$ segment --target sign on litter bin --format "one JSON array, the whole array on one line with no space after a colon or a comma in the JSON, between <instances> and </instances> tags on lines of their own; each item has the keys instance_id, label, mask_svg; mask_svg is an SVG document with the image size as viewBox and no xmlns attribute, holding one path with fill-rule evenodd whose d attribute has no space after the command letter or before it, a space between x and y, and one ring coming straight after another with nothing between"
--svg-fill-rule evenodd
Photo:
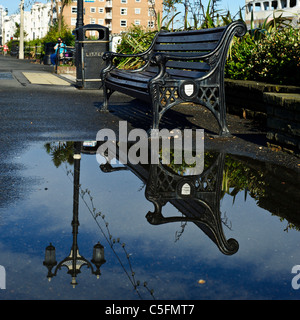
<instances>
[{"instance_id":1,"label":"sign on litter bin","mask_svg":"<svg viewBox=\"0 0 300 320\"><path fill-rule=\"evenodd\" d=\"M101 88L100 72L106 65L102 58L103 53L109 50L109 29L103 26L94 24L91 24L80 27L76 29L76 85L81 88L88 89L97 89Z\"/></svg>"}]
</instances>

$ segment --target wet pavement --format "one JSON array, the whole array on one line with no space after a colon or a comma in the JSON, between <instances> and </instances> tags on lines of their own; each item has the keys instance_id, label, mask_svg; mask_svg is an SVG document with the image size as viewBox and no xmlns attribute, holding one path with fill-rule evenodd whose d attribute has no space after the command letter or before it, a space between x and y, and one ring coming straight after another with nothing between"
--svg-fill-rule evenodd
<instances>
[{"instance_id":1,"label":"wet pavement","mask_svg":"<svg viewBox=\"0 0 300 320\"><path fill-rule=\"evenodd\" d=\"M53 80L52 67L40 65L0 56L0 175L0 265L6 268L6 290L0 290L0 299L110 299L114 300L167 299L195 300L208 299L299 299L299 291L292 287L292 266L300 264L299 243L299 159L296 155L273 151L267 147L264 129L251 121L228 114L228 122L233 138L216 138L217 123L209 112L195 107L180 106L167 112L162 126L172 129L205 128L206 171L224 164L222 178L213 169L208 185L217 179L222 186L215 195L214 210L221 213L221 225L226 241L221 237L221 246L215 234L195 212L201 212L195 199L169 199L163 209L163 216L187 217L193 221L178 221L166 224L160 214L151 215L157 206L152 195L146 192L153 168L146 166L116 165L123 168L113 170L106 166L99 167L95 154L81 151L80 172L79 223L78 242L80 254L91 260L94 245L99 241L104 246L106 262L100 267L102 276L98 279L83 265L74 290L70 284L71 278L64 266L48 283L47 268L43 264L46 248L50 242L55 246L57 263L69 255L74 241L74 191L74 141L94 140L99 129L109 128L118 134L120 121L127 121L128 130L135 128L150 129L151 117L148 107L139 101L117 93L111 97L111 112L107 114L99 113L102 100L102 90L78 90L70 78L59 77L61 84L47 83L47 73ZM233 253L226 243L230 237L238 242L238 250ZM65 141L62 154L53 153L59 141ZM216 154L223 159L216 167L211 154ZM200 188L202 176L192 183ZM228 181L228 188L224 193L224 181ZM198 189L197 196L207 191Z\"/></svg>"}]
</instances>

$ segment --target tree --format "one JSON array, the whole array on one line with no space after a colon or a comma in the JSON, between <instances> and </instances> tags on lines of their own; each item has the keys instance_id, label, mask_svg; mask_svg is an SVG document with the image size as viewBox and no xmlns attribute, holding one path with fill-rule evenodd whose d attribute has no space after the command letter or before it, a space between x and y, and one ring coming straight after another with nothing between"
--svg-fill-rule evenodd
<instances>
[{"instance_id":1,"label":"tree","mask_svg":"<svg viewBox=\"0 0 300 320\"><path fill-rule=\"evenodd\" d=\"M65 6L67 6L72 3L72 0L52 0L50 1L55 1L55 7L57 15L58 27L58 32L60 33L62 29L63 13ZM59 9L60 7L60 11Z\"/></svg>"},{"instance_id":2,"label":"tree","mask_svg":"<svg viewBox=\"0 0 300 320\"><path fill-rule=\"evenodd\" d=\"M208 27L213 24L211 22L217 19L219 11L217 7L220 1L221 0L207 0L206 8L204 4L205 0L163 0L164 9L168 15L170 14L174 16L174 12L176 12L179 5L184 5L184 29L190 28L188 21L191 17L194 21L194 28L196 29L200 26L204 27Z\"/></svg>"},{"instance_id":3,"label":"tree","mask_svg":"<svg viewBox=\"0 0 300 320\"><path fill-rule=\"evenodd\" d=\"M174 17L177 10L176 5L182 4L182 0L163 0L163 5L164 9L167 13L167 18L170 13L173 17ZM172 31L173 29L174 19L172 19Z\"/></svg>"},{"instance_id":4,"label":"tree","mask_svg":"<svg viewBox=\"0 0 300 320\"><path fill-rule=\"evenodd\" d=\"M64 41L64 43L68 46L74 46L75 44L75 37L72 33L70 29L69 29L65 26L63 21L62 20L61 30L59 33L58 28L58 21L56 21L50 28L47 34L43 39L44 44L45 43L50 42L56 42L58 37L61 37Z\"/></svg>"},{"instance_id":5,"label":"tree","mask_svg":"<svg viewBox=\"0 0 300 320\"><path fill-rule=\"evenodd\" d=\"M14 34L13 33L13 37L19 39L20 37L20 24L16 22L15 24L16 30ZM23 32L24 38L28 35L25 31L24 29L24 34Z\"/></svg>"}]
</instances>

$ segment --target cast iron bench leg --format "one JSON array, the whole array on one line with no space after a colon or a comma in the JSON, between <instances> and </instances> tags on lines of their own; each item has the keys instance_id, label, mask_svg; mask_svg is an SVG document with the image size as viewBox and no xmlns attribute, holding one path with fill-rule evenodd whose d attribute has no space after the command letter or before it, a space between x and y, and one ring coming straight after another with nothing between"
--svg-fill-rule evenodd
<instances>
[{"instance_id":1,"label":"cast iron bench leg","mask_svg":"<svg viewBox=\"0 0 300 320\"><path fill-rule=\"evenodd\" d=\"M103 95L103 103L100 109L99 108L99 112L105 112L105 113L109 112L108 107L108 101L110 97L114 91L110 89L107 88L105 84L105 81L102 81Z\"/></svg>"},{"instance_id":2,"label":"cast iron bench leg","mask_svg":"<svg viewBox=\"0 0 300 320\"><path fill-rule=\"evenodd\" d=\"M219 124L220 126L220 131L219 135L223 137L232 137L227 125L226 114L225 92L224 82L221 82L220 85L219 107L220 113L219 112L220 118Z\"/></svg>"}]
</instances>

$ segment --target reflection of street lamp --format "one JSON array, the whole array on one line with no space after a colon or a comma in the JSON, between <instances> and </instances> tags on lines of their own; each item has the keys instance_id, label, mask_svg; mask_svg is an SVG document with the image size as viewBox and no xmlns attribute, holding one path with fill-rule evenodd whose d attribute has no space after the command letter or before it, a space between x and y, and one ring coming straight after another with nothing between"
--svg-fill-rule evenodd
<instances>
[{"instance_id":1,"label":"reflection of street lamp","mask_svg":"<svg viewBox=\"0 0 300 320\"><path fill-rule=\"evenodd\" d=\"M78 229L79 225L78 215L79 195L79 186L81 150L81 142L75 142L74 146L75 150L74 155L74 183L73 206L73 217L72 224L73 242L70 254L57 265L55 250L55 248L50 242L50 245L46 247L45 254L45 260L43 263L48 269L48 276L49 282L53 276L56 276L57 270L63 266L67 267L69 273L72 277L72 282L73 288L76 284L76 277L80 270L83 265L87 265L91 270L92 274L95 274L99 279L101 265L107 261L104 258L104 248L99 242L94 246L93 251L93 256L91 262L96 266L96 270L94 270L93 265L89 261L79 254L79 250L77 242ZM52 273L53 266L56 266L55 270Z\"/></svg>"},{"instance_id":2,"label":"reflection of street lamp","mask_svg":"<svg viewBox=\"0 0 300 320\"><path fill-rule=\"evenodd\" d=\"M72 280L71 284L72 284L74 288L76 284L77 286L76 277L79 272L80 274L80 270L83 265L87 265L91 270L92 274L95 274L98 279L101 273L100 270L101 265L105 263L104 254L104 249L102 245L98 242L94 247L93 252L93 257L91 261L96 266L96 270L94 270L93 265L89 261L79 254L78 246L73 243L71 250L70 255L68 256L59 263L52 273L52 268L57 264L56 259L55 248L50 242L50 245L46 247L45 254L45 260L43 263L48 269L48 273L47 277L50 281L54 275L55 277L58 270L63 266L67 267L68 271L67 273L72 276Z\"/></svg>"}]
</instances>

